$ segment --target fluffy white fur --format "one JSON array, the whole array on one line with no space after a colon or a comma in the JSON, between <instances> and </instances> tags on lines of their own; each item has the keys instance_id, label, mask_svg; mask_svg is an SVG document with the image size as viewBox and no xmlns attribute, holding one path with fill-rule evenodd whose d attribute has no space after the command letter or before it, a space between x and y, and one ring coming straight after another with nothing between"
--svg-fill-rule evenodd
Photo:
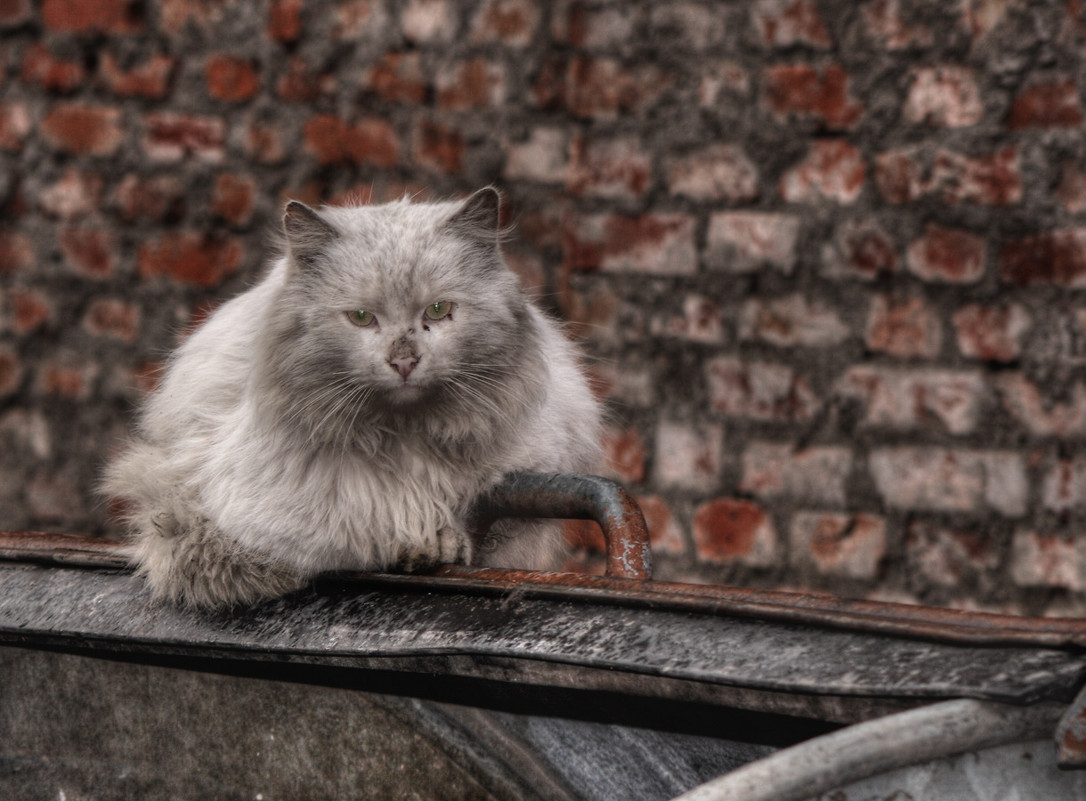
<instances>
[{"instance_id":1,"label":"fluffy white fur","mask_svg":"<svg viewBox=\"0 0 1086 801\"><path fill-rule=\"evenodd\" d=\"M585 472L597 458L599 408L559 327L527 300L499 253L497 192L486 188L463 202L313 209L291 202L284 217L286 249L259 284L224 305L180 347L142 413L137 434L107 472L104 491L127 502L134 557L156 595L183 604L210 608L251 602L297 588L318 572L346 569L412 569L444 561L539 569L551 568L561 549L556 525L529 521L500 523L484 542L472 542L464 517L474 497L512 470ZM423 312L441 302L452 303L451 315L432 321ZM362 328L348 314L360 309L375 314L375 322ZM418 359L405 378L394 362Z\"/></svg>"}]
</instances>

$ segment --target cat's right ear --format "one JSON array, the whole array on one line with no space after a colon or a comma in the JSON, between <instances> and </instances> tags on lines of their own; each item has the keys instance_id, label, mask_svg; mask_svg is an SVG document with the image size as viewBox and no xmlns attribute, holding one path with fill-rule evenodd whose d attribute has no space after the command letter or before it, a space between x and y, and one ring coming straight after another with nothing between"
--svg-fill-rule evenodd
<instances>
[{"instance_id":1,"label":"cat's right ear","mask_svg":"<svg viewBox=\"0 0 1086 801\"><path fill-rule=\"evenodd\" d=\"M302 266L309 265L317 256L325 251L327 247L338 235L338 231L317 212L303 203L293 200L287 203L283 217L283 227L291 253L297 263Z\"/></svg>"}]
</instances>

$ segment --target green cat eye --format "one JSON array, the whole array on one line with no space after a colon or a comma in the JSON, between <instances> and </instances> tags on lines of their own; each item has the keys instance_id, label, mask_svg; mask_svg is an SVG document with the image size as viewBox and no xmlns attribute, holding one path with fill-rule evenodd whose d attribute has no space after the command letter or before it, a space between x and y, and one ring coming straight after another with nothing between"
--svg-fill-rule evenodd
<instances>
[{"instance_id":1,"label":"green cat eye","mask_svg":"<svg viewBox=\"0 0 1086 801\"><path fill-rule=\"evenodd\" d=\"M364 310L354 310L346 313L349 320L355 325L361 327L367 327L373 324L376 320L374 313Z\"/></svg>"},{"instance_id":2,"label":"green cat eye","mask_svg":"<svg viewBox=\"0 0 1086 801\"><path fill-rule=\"evenodd\" d=\"M423 313L427 319L433 321L437 321L448 317L453 308L453 304L448 301L442 301L428 305Z\"/></svg>"}]
</instances>

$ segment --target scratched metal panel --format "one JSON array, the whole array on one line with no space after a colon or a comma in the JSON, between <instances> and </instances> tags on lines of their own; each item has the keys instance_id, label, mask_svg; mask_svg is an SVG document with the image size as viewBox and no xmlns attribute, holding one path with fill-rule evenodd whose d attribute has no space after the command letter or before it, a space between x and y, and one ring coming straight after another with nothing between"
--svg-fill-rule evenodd
<instances>
[{"instance_id":1,"label":"scratched metal panel","mask_svg":"<svg viewBox=\"0 0 1086 801\"><path fill-rule=\"evenodd\" d=\"M151 603L140 581L128 573L17 565L0 566L0 642L139 651L154 654L210 654L241 659L272 659L313 664L374 667L383 659L434 657L434 671L471 670L475 660L448 660L450 654L528 660L531 664L575 666L765 690L823 695L931 698L970 697L1026 703L1045 698L1069 700L1086 675L1086 660L1078 654L1045 648L968 647L669 609L632 608L614 604L486 593L375 589L363 585L331 584L243 612L206 617Z\"/></svg>"}]
</instances>

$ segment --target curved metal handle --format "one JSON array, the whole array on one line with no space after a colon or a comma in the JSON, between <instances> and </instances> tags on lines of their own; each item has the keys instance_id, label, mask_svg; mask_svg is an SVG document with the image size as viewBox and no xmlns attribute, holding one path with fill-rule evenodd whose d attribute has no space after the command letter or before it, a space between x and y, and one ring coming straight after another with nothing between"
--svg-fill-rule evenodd
<instances>
[{"instance_id":1,"label":"curved metal handle","mask_svg":"<svg viewBox=\"0 0 1086 801\"><path fill-rule=\"evenodd\" d=\"M640 508L626 490L614 481L591 475L544 473L511 473L475 502L472 517L480 532L484 532L499 518L520 517L593 520L600 525L607 543L607 576L646 580L651 578L651 554L647 526Z\"/></svg>"}]
</instances>

